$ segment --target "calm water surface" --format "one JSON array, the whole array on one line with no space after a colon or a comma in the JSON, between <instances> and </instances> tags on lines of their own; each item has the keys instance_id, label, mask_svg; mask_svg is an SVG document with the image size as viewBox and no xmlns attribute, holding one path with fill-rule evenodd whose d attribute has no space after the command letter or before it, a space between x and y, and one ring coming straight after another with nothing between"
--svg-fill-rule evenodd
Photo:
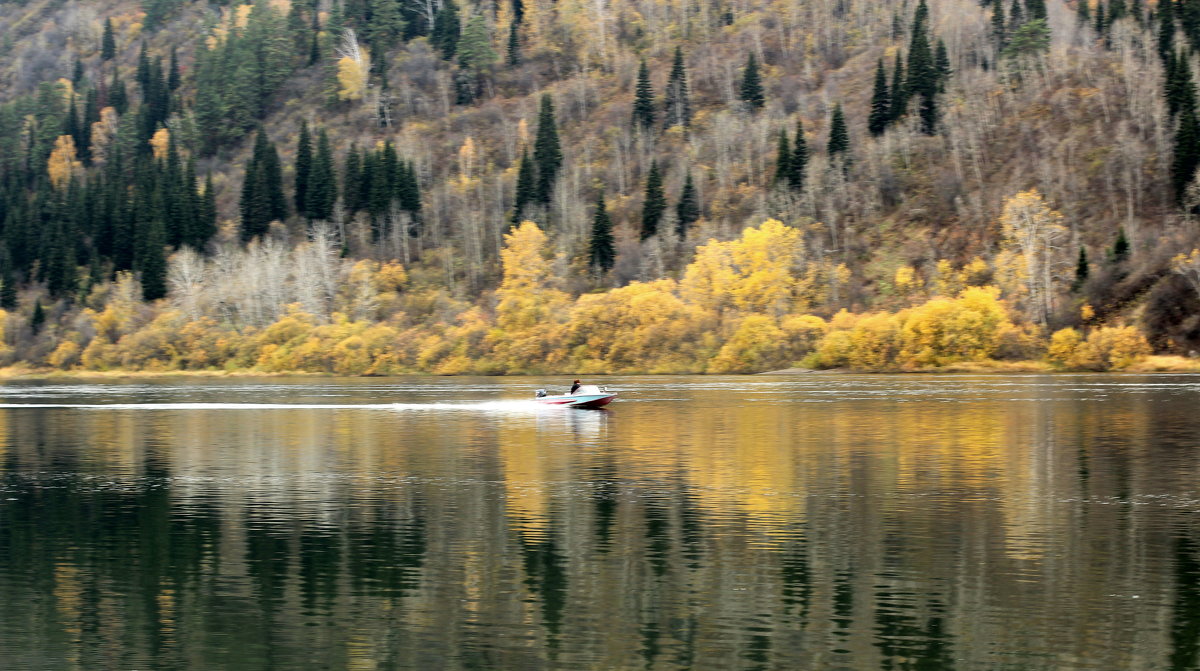
<instances>
[{"instance_id":1,"label":"calm water surface","mask_svg":"<svg viewBox=\"0 0 1200 671\"><path fill-rule=\"evenodd\" d=\"M534 378L343 380L140 381L126 384L14 383L0 386L0 669L1200 669L1200 376L807 376L796 377L628 377L603 380L623 395L607 412L542 408L528 401L534 389L567 381Z\"/></svg>"}]
</instances>

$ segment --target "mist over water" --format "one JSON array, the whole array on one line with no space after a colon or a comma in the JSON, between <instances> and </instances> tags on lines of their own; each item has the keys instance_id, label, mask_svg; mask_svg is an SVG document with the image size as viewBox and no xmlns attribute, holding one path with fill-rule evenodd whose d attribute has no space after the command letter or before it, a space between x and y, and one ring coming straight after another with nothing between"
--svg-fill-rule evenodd
<instances>
[{"instance_id":1,"label":"mist over water","mask_svg":"<svg viewBox=\"0 0 1200 671\"><path fill-rule=\"evenodd\" d=\"M634 377L602 380L622 396L605 411L545 407L531 401L535 388L559 389L567 380L539 378L271 379L0 385L0 638L0 668L797 669L1196 669L1200 655L1200 376L813 376L793 377Z\"/></svg>"}]
</instances>

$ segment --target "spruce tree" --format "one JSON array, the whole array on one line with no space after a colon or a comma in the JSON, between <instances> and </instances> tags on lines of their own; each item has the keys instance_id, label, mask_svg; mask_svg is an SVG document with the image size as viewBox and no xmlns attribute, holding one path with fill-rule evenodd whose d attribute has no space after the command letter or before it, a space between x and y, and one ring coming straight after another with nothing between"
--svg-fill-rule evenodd
<instances>
[{"instance_id":1,"label":"spruce tree","mask_svg":"<svg viewBox=\"0 0 1200 671\"><path fill-rule=\"evenodd\" d=\"M203 245L217 232L218 215L215 191L211 173L206 174L204 191L200 199L200 207L197 218L197 226L193 243L197 250L203 249Z\"/></svg>"},{"instance_id":2,"label":"spruce tree","mask_svg":"<svg viewBox=\"0 0 1200 671\"><path fill-rule=\"evenodd\" d=\"M827 153L832 157L837 155L846 153L849 148L849 136L840 102L835 107L831 114L830 125L830 133L827 148Z\"/></svg>"},{"instance_id":3,"label":"spruce tree","mask_svg":"<svg viewBox=\"0 0 1200 671\"><path fill-rule=\"evenodd\" d=\"M513 225L519 224L522 220L525 209L529 204L537 201L537 186L534 165L529 156L527 148L523 148L518 170L518 175L514 200L514 207L511 219Z\"/></svg>"},{"instance_id":4,"label":"spruce tree","mask_svg":"<svg viewBox=\"0 0 1200 671\"><path fill-rule=\"evenodd\" d=\"M164 228L163 223L158 217L152 217L139 239L142 243L139 247L138 269L142 286L142 296L144 301L152 301L165 297L167 293L167 265L165 251Z\"/></svg>"},{"instance_id":5,"label":"spruce tree","mask_svg":"<svg viewBox=\"0 0 1200 671\"><path fill-rule=\"evenodd\" d=\"M1008 27L1003 7L1003 0L996 0L993 4L993 9L991 21L993 39L996 43L997 51L1001 51L1007 46L1008 32Z\"/></svg>"},{"instance_id":6,"label":"spruce tree","mask_svg":"<svg viewBox=\"0 0 1200 671\"><path fill-rule=\"evenodd\" d=\"M549 94L543 94L542 98L533 156L537 171L537 201L543 204L549 204L552 198L555 181L563 159L556 125L553 101Z\"/></svg>"},{"instance_id":7,"label":"spruce tree","mask_svg":"<svg viewBox=\"0 0 1200 671\"><path fill-rule=\"evenodd\" d=\"M1171 170L1171 179L1176 199L1181 202L1186 189L1195 175L1197 166L1200 162L1200 125L1197 120L1195 106L1191 105L1182 109L1175 135L1173 158Z\"/></svg>"},{"instance_id":8,"label":"spruce tree","mask_svg":"<svg viewBox=\"0 0 1200 671\"><path fill-rule=\"evenodd\" d=\"M1089 276L1090 271L1086 248L1080 245L1077 261L1074 278L1071 289L1074 292L1078 292L1086 282Z\"/></svg>"},{"instance_id":9,"label":"spruce tree","mask_svg":"<svg viewBox=\"0 0 1200 671\"><path fill-rule=\"evenodd\" d=\"M773 182L775 184L787 185L789 181L789 175L791 171L792 159L790 144L786 130L780 129L777 145L777 154L776 167Z\"/></svg>"},{"instance_id":10,"label":"spruce tree","mask_svg":"<svg viewBox=\"0 0 1200 671\"><path fill-rule=\"evenodd\" d=\"M457 55L459 62L463 67L478 73L488 68L497 60L498 56L491 45L491 33L486 20L482 14L474 14L468 20L463 30L457 49Z\"/></svg>"},{"instance_id":11,"label":"spruce tree","mask_svg":"<svg viewBox=\"0 0 1200 671\"><path fill-rule=\"evenodd\" d=\"M939 92L944 91L946 83L952 73L952 70L947 48L943 40L939 38L936 45L934 63L937 82L937 89Z\"/></svg>"},{"instance_id":12,"label":"spruce tree","mask_svg":"<svg viewBox=\"0 0 1200 671\"><path fill-rule=\"evenodd\" d=\"M652 128L655 122L655 113L652 88L646 61L642 59L639 66L633 105L632 117L635 127L646 129Z\"/></svg>"},{"instance_id":13,"label":"spruce tree","mask_svg":"<svg viewBox=\"0 0 1200 671\"><path fill-rule=\"evenodd\" d=\"M296 158L294 166L294 198L295 208L298 214L305 217L310 217L308 206L309 201L308 196L309 184L313 167L313 148L306 119L302 121L297 147Z\"/></svg>"},{"instance_id":14,"label":"spruce tree","mask_svg":"<svg viewBox=\"0 0 1200 671\"><path fill-rule=\"evenodd\" d=\"M664 123L666 127L678 126L689 127L691 118L691 108L686 69L681 48L676 46L672 68L665 93L664 110Z\"/></svg>"},{"instance_id":15,"label":"spruce tree","mask_svg":"<svg viewBox=\"0 0 1200 671\"><path fill-rule=\"evenodd\" d=\"M908 98L904 86L904 71L901 54L898 49L894 57L892 84L890 88L890 100L891 110L889 116L889 121L893 122L898 120L906 114Z\"/></svg>"},{"instance_id":16,"label":"spruce tree","mask_svg":"<svg viewBox=\"0 0 1200 671\"><path fill-rule=\"evenodd\" d=\"M599 192L596 202L591 235L589 243L589 255L590 265L603 273L612 268L615 260L615 252L611 221L608 215L603 191Z\"/></svg>"},{"instance_id":17,"label":"spruce tree","mask_svg":"<svg viewBox=\"0 0 1200 671\"><path fill-rule=\"evenodd\" d=\"M871 109L868 119L868 130L874 136L879 136L885 131L891 117L891 100L888 89L886 74L882 59L878 59L871 104Z\"/></svg>"},{"instance_id":18,"label":"spruce tree","mask_svg":"<svg viewBox=\"0 0 1200 671\"><path fill-rule=\"evenodd\" d=\"M30 325L32 330L35 334L39 333L46 320L46 316L39 297L39 299L36 300L30 321Z\"/></svg>"},{"instance_id":19,"label":"spruce tree","mask_svg":"<svg viewBox=\"0 0 1200 671\"><path fill-rule=\"evenodd\" d=\"M1175 14L1169 6L1160 5L1160 9L1157 13L1159 22L1157 48L1161 60L1165 63L1175 55L1174 37L1176 31ZM1080 3L1083 7L1088 3Z\"/></svg>"},{"instance_id":20,"label":"spruce tree","mask_svg":"<svg viewBox=\"0 0 1200 671\"><path fill-rule=\"evenodd\" d=\"M105 18L101 48L101 59L104 61L111 61L115 56L116 47L111 19Z\"/></svg>"},{"instance_id":21,"label":"spruce tree","mask_svg":"<svg viewBox=\"0 0 1200 671\"><path fill-rule=\"evenodd\" d=\"M520 22L514 19L510 24L509 33L506 50L506 62L511 66L516 66L521 63L520 42L520 37L519 32Z\"/></svg>"},{"instance_id":22,"label":"spruce tree","mask_svg":"<svg viewBox=\"0 0 1200 671\"><path fill-rule=\"evenodd\" d=\"M765 101L764 93L758 66L754 54L750 52L745 66L739 95L739 99L753 112L763 108Z\"/></svg>"},{"instance_id":23,"label":"spruce tree","mask_svg":"<svg viewBox=\"0 0 1200 671\"><path fill-rule=\"evenodd\" d=\"M788 177L789 186L794 191L799 192L803 190L809 157L809 152L806 139L805 139L802 119L798 118L793 148L791 167Z\"/></svg>"},{"instance_id":24,"label":"spruce tree","mask_svg":"<svg viewBox=\"0 0 1200 671\"><path fill-rule=\"evenodd\" d=\"M1047 9L1045 4L1045 0L1026 0L1025 8L1030 20L1047 19Z\"/></svg>"},{"instance_id":25,"label":"spruce tree","mask_svg":"<svg viewBox=\"0 0 1200 671\"><path fill-rule=\"evenodd\" d=\"M118 76L117 70L114 67L112 82L109 87L109 103L119 115L124 115L128 109L128 97L124 82Z\"/></svg>"},{"instance_id":26,"label":"spruce tree","mask_svg":"<svg viewBox=\"0 0 1200 671\"><path fill-rule=\"evenodd\" d=\"M458 9L453 0L447 0L435 17L429 41L441 52L443 58L448 61L453 60L456 54L459 41L461 29Z\"/></svg>"},{"instance_id":27,"label":"spruce tree","mask_svg":"<svg viewBox=\"0 0 1200 671\"><path fill-rule=\"evenodd\" d=\"M83 64L80 58L76 57L74 61L73 72L71 81L77 90L83 81L85 76Z\"/></svg>"},{"instance_id":28,"label":"spruce tree","mask_svg":"<svg viewBox=\"0 0 1200 671\"><path fill-rule=\"evenodd\" d=\"M1118 228L1118 234L1110 251L1110 262L1115 265L1123 263L1128 260L1130 252L1130 245L1125 233L1124 228Z\"/></svg>"},{"instance_id":29,"label":"spruce tree","mask_svg":"<svg viewBox=\"0 0 1200 671\"><path fill-rule=\"evenodd\" d=\"M333 159L328 136L325 130L321 129L318 135L317 148L305 198L305 213L310 219L319 220L328 220L332 215L337 197L337 185Z\"/></svg>"},{"instance_id":30,"label":"spruce tree","mask_svg":"<svg viewBox=\"0 0 1200 671\"><path fill-rule=\"evenodd\" d=\"M641 222L640 238L644 240L657 234L659 224L667 208L667 204L663 187L662 176L656 161L651 164L645 188Z\"/></svg>"},{"instance_id":31,"label":"spruce tree","mask_svg":"<svg viewBox=\"0 0 1200 671\"><path fill-rule=\"evenodd\" d=\"M676 207L676 232L681 238L686 236L691 226L700 218L701 210L698 196L690 170L686 176L679 200Z\"/></svg>"},{"instance_id":32,"label":"spruce tree","mask_svg":"<svg viewBox=\"0 0 1200 671\"><path fill-rule=\"evenodd\" d=\"M362 209L358 194L362 179L361 157L355 144L351 144L344 162L342 183L343 187L342 202L347 211L353 213Z\"/></svg>"}]
</instances>

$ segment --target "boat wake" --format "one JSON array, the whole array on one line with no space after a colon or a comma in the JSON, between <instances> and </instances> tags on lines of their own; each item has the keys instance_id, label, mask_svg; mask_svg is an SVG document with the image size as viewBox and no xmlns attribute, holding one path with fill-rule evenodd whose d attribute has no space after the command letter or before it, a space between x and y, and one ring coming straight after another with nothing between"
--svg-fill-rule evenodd
<instances>
[{"instance_id":1,"label":"boat wake","mask_svg":"<svg viewBox=\"0 0 1200 671\"><path fill-rule=\"evenodd\" d=\"M391 411L450 411L535 412L541 409L540 405L532 401L516 400L500 400L494 401L439 403L384 403L362 404L276 403L124 403L89 404L85 403L0 403L0 409L31 409L35 408L97 410L166 410L170 411L193 410L364 410Z\"/></svg>"}]
</instances>

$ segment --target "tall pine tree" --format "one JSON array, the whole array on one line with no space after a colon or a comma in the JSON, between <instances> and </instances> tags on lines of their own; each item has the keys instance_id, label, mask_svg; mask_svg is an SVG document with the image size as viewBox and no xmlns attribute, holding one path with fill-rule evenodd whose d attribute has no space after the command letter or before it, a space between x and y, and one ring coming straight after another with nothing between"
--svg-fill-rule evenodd
<instances>
[{"instance_id":1,"label":"tall pine tree","mask_svg":"<svg viewBox=\"0 0 1200 671\"><path fill-rule=\"evenodd\" d=\"M611 221L608 214L603 191L598 194L593 218L592 229L589 245L589 255L590 265L601 273L606 272L613 267L615 260L615 252Z\"/></svg>"},{"instance_id":2,"label":"tall pine tree","mask_svg":"<svg viewBox=\"0 0 1200 671\"><path fill-rule=\"evenodd\" d=\"M739 98L750 111L757 111L764 106L765 98L758 65L754 54L750 53L747 59L739 92Z\"/></svg>"},{"instance_id":3,"label":"tall pine tree","mask_svg":"<svg viewBox=\"0 0 1200 671\"><path fill-rule=\"evenodd\" d=\"M839 102L835 107L831 114L830 123L830 133L827 145L827 153L832 157L837 155L846 153L849 149L849 136L843 112Z\"/></svg>"},{"instance_id":4,"label":"tall pine tree","mask_svg":"<svg viewBox=\"0 0 1200 671\"><path fill-rule=\"evenodd\" d=\"M692 110L691 111L690 95L684 58L680 47L676 46L672 68L665 93L664 110L664 123L666 127L681 126L686 127L690 125Z\"/></svg>"},{"instance_id":5,"label":"tall pine tree","mask_svg":"<svg viewBox=\"0 0 1200 671\"><path fill-rule=\"evenodd\" d=\"M681 238L686 236L691 226L700 218L701 210L698 194L690 171L686 175L685 181L676 208L676 232Z\"/></svg>"},{"instance_id":6,"label":"tall pine tree","mask_svg":"<svg viewBox=\"0 0 1200 671\"><path fill-rule=\"evenodd\" d=\"M313 153L312 144L307 122L303 120L302 121L297 147L296 158L294 166L294 198L295 208L298 214L305 217L309 217L308 202L308 192L313 166Z\"/></svg>"},{"instance_id":7,"label":"tall pine tree","mask_svg":"<svg viewBox=\"0 0 1200 671\"><path fill-rule=\"evenodd\" d=\"M514 199L514 207L511 219L513 225L519 224L523 219L525 210L529 204L536 202L538 198L537 183L534 164L531 160L527 148L523 148L519 164L517 181Z\"/></svg>"},{"instance_id":8,"label":"tall pine tree","mask_svg":"<svg viewBox=\"0 0 1200 671\"><path fill-rule=\"evenodd\" d=\"M542 94L533 158L537 169L537 201L543 204L550 204L555 183L563 158L555 120L555 114L553 102L549 94Z\"/></svg>"},{"instance_id":9,"label":"tall pine tree","mask_svg":"<svg viewBox=\"0 0 1200 671\"><path fill-rule=\"evenodd\" d=\"M881 58L877 64L874 83L874 87L871 102L871 109L868 119L868 131L875 136L881 135L885 131L891 116L891 99L888 90L886 72Z\"/></svg>"},{"instance_id":10,"label":"tall pine tree","mask_svg":"<svg viewBox=\"0 0 1200 671\"><path fill-rule=\"evenodd\" d=\"M793 144L793 149L791 167L788 177L789 186L794 191L799 192L803 190L809 157L809 152L804 132L802 119L798 118L795 138Z\"/></svg>"},{"instance_id":11,"label":"tall pine tree","mask_svg":"<svg viewBox=\"0 0 1200 671\"><path fill-rule=\"evenodd\" d=\"M646 182L641 221L640 238L644 240L657 234L659 225L667 207L662 178L657 162L655 160L651 166Z\"/></svg>"},{"instance_id":12,"label":"tall pine tree","mask_svg":"<svg viewBox=\"0 0 1200 671\"><path fill-rule=\"evenodd\" d=\"M632 115L634 125L639 128L648 129L653 127L655 120L655 112L652 87L646 62L643 58L640 63L638 71Z\"/></svg>"},{"instance_id":13,"label":"tall pine tree","mask_svg":"<svg viewBox=\"0 0 1200 671\"><path fill-rule=\"evenodd\" d=\"M108 61L112 60L115 56L116 47L111 19L106 18L104 24L101 47L101 60Z\"/></svg>"},{"instance_id":14,"label":"tall pine tree","mask_svg":"<svg viewBox=\"0 0 1200 671\"><path fill-rule=\"evenodd\" d=\"M318 135L317 148L305 196L305 214L312 220L327 220L331 218L337 198L337 190L336 175L328 136L325 130L321 129Z\"/></svg>"}]
</instances>

